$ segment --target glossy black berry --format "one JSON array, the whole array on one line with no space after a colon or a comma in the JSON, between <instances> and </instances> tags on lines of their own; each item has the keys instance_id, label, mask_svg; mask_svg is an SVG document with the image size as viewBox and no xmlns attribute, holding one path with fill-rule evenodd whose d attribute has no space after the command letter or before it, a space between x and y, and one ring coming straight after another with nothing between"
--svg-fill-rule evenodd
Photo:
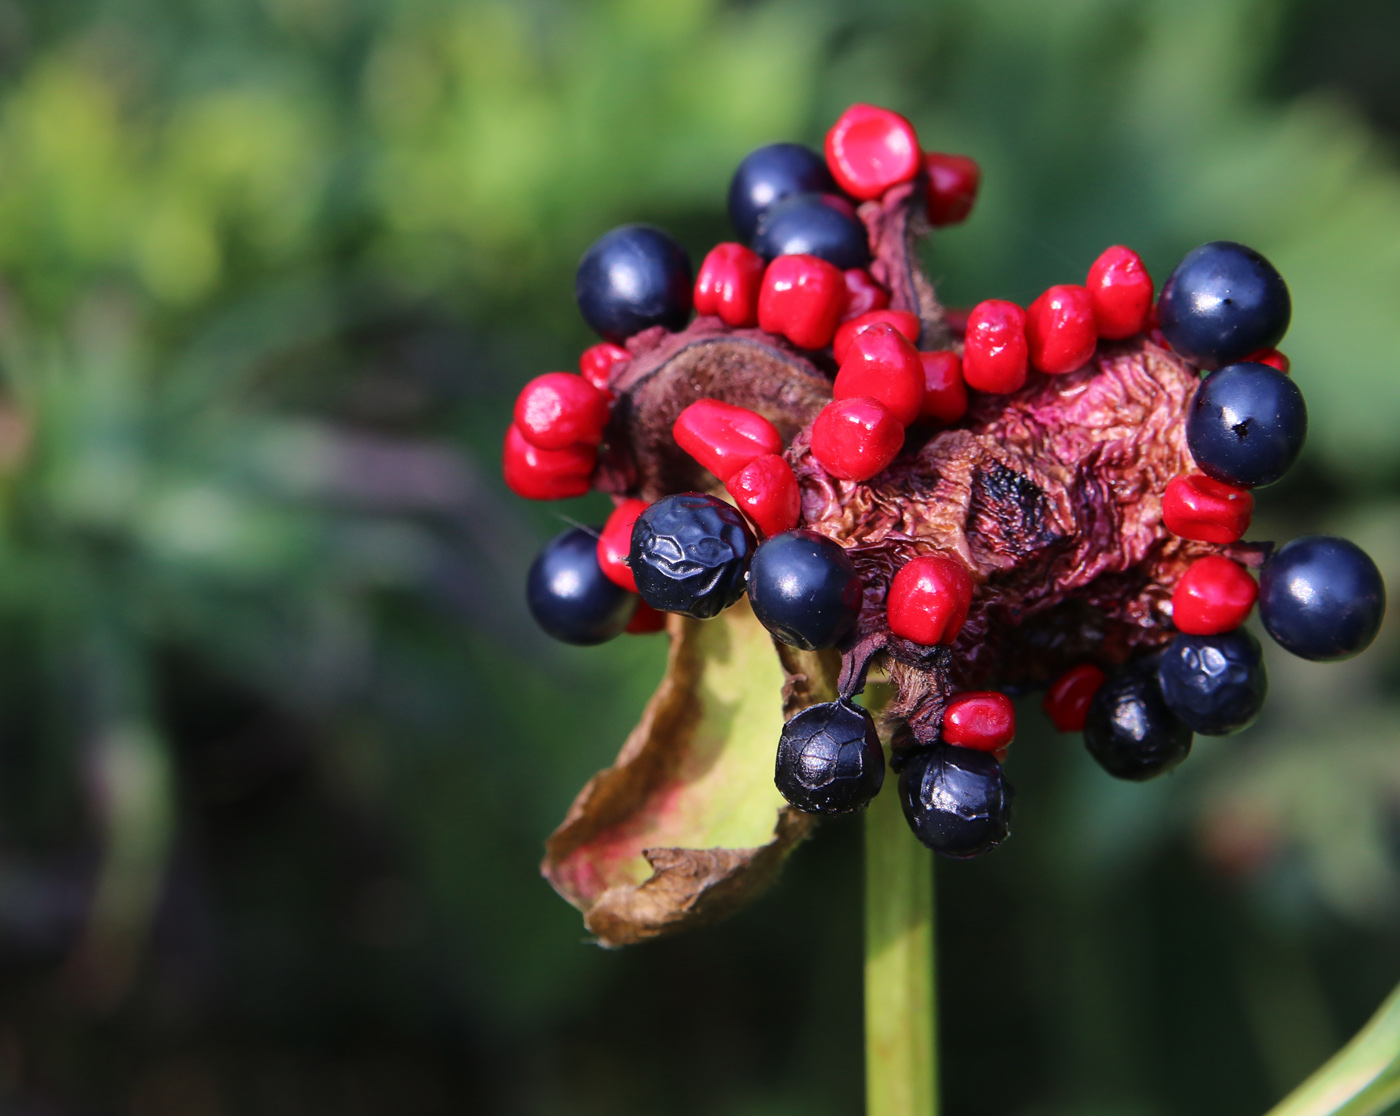
<instances>
[{"instance_id":1,"label":"glossy black berry","mask_svg":"<svg viewBox=\"0 0 1400 1116\"><path fill-rule=\"evenodd\" d=\"M751 562L748 585L749 600L757 617L776 638L793 646L810 650L835 647L853 628L861 605L861 583L853 564L841 545L812 531L792 530L770 537L759 545Z\"/></svg>"},{"instance_id":2,"label":"glossy black berry","mask_svg":"<svg viewBox=\"0 0 1400 1116\"><path fill-rule=\"evenodd\" d=\"M616 227L596 241L586 252L577 270L575 288L577 304L588 326L605 338L616 343L651 326L661 325L671 330L684 329L691 309L693 282L691 263L684 249L665 232L652 226L635 224Z\"/></svg>"},{"instance_id":3,"label":"glossy black berry","mask_svg":"<svg viewBox=\"0 0 1400 1116\"><path fill-rule=\"evenodd\" d=\"M1306 536L1291 541L1276 552L1261 571L1258 605L1262 622L1271 636L1283 647L1297 656L1316 661L1335 661L1349 658L1364 650L1375 638L1384 616L1386 600L1384 581L1374 562L1362 549L1345 539L1328 536Z\"/></svg>"},{"instance_id":4,"label":"glossy black berry","mask_svg":"<svg viewBox=\"0 0 1400 1116\"><path fill-rule=\"evenodd\" d=\"M983 854L1008 837L1012 791L1005 779L999 762L989 753L943 744L914 752L899 776L899 794L906 820L919 840L932 850L950 858L965 859Z\"/></svg>"},{"instance_id":5,"label":"glossy black berry","mask_svg":"<svg viewBox=\"0 0 1400 1116\"><path fill-rule=\"evenodd\" d=\"M1243 488L1261 487L1279 480L1299 456L1306 438L1308 420L1306 406L1299 388L1287 374L1262 363L1246 362L1225 366L1207 376L1201 383L1188 410L1186 429L1188 446L1200 470L1220 482Z\"/></svg>"},{"instance_id":6,"label":"glossy black berry","mask_svg":"<svg viewBox=\"0 0 1400 1116\"><path fill-rule=\"evenodd\" d=\"M790 804L806 812L828 815L844 814L864 807L880 790L884 777L884 754L873 719L866 710L845 700L810 706L787 721L781 735L775 766L775 784Z\"/></svg>"},{"instance_id":7,"label":"glossy black berry","mask_svg":"<svg viewBox=\"0 0 1400 1116\"><path fill-rule=\"evenodd\" d=\"M1282 277L1262 255L1247 247L1227 240L1201 245L1187 254L1165 282L1158 303L1159 326L1173 350L1200 367L1212 370L1240 360L1257 350L1275 346L1285 334L1291 318L1291 298Z\"/></svg>"},{"instance_id":8,"label":"glossy black berry","mask_svg":"<svg viewBox=\"0 0 1400 1116\"><path fill-rule=\"evenodd\" d=\"M652 504L637 518L632 531L629 561L641 597L654 608L709 620L743 596L747 572L757 541L744 518L734 507L712 496L693 492L666 496Z\"/></svg>"},{"instance_id":9,"label":"glossy black berry","mask_svg":"<svg viewBox=\"0 0 1400 1116\"><path fill-rule=\"evenodd\" d=\"M760 216L774 204L794 194L805 193L837 193L837 188L823 156L799 143L777 143L753 150L738 166L731 181L728 196L728 212L731 223L740 236L747 241L753 236Z\"/></svg>"},{"instance_id":10,"label":"glossy black berry","mask_svg":"<svg viewBox=\"0 0 1400 1116\"><path fill-rule=\"evenodd\" d=\"M1243 628L1223 634L1206 636L1181 634L1175 637L1158 661L1158 677L1163 698L1173 713L1195 732L1207 735L1223 735L1240 731L1254 722L1263 706L1269 688L1259 640Z\"/></svg>"},{"instance_id":11,"label":"glossy black berry","mask_svg":"<svg viewBox=\"0 0 1400 1116\"><path fill-rule=\"evenodd\" d=\"M753 250L767 260L783 255L804 254L818 257L842 269L864 267L871 261L866 229L845 199L837 196L807 193L791 196L769 208L760 218L752 243Z\"/></svg>"},{"instance_id":12,"label":"glossy black berry","mask_svg":"<svg viewBox=\"0 0 1400 1116\"><path fill-rule=\"evenodd\" d=\"M605 576L597 559L597 529L574 528L561 534L547 544L531 565L527 578L527 603L532 616L545 632L563 642L578 645L595 645L614 638L624 630L637 606L637 598Z\"/></svg>"},{"instance_id":13,"label":"glossy black berry","mask_svg":"<svg viewBox=\"0 0 1400 1116\"><path fill-rule=\"evenodd\" d=\"M1090 705L1083 733L1085 744L1092 756L1110 774L1124 779L1143 781L1169 771L1183 760L1190 751L1193 735L1191 730L1167 705L1162 695L1155 671L1140 663L1111 674L1099 689Z\"/></svg>"}]
</instances>

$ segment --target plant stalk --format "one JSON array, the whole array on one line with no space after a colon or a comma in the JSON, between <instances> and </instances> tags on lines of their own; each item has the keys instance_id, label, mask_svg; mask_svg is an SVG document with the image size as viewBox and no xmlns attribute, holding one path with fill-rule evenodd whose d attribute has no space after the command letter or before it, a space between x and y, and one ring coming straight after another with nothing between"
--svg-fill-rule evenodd
<instances>
[{"instance_id":1,"label":"plant stalk","mask_svg":"<svg viewBox=\"0 0 1400 1116\"><path fill-rule=\"evenodd\" d=\"M1270 1112L1267 1116L1378 1116L1400 1102L1400 987L1396 987L1366 1025L1332 1058Z\"/></svg>"},{"instance_id":2,"label":"plant stalk","mask_svg":"<svg viewBox=\"0 0 1400 1116\"><path fill-rule=\"evenodd\" d=\"M865 812L865 950L864 973L867 1116L937 1116L937 1087L932 854L913 836L904 820L893 778L888 776L886 785Z\"/></svg>"}]
</instances>

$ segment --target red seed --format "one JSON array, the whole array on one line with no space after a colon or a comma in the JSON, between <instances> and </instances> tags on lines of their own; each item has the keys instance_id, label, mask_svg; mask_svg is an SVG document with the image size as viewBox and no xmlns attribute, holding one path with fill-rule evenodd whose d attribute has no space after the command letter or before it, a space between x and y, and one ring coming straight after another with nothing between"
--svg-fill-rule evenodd
<instances>
[{"instance_id":1,"label":"red seed","mask_svg":"<svg viewBox=\"0 0 1400 1116\"><path fill-rule=\"evenodd\" d=\"M759 326L766 332L782 335L799 347L806 349L821 349L831 342L846 296L845 275L831 263L809 255L795 254L777 257L768 266L764 274L758 304Z\"/></svg>"},{"instance_id":2,"label":"red seed","mask_svg":"<svg viewBox=\"0 0 1400 1116\"><path fill-rule=\"evenodd\" d=\"M1015 303L1003 300L986 300L974 307L968 315L963 360L963 371L966 384L977 390L999 394L1013 392L1025 385L1028 369L1028 353L1025 312Z\"/></svg>"},{"instance_id":3,"label":"red seed","mask_svg":"<svg viewBox=\"0 0 1400 1116\"><path fill-rule=\"evenodd\" d=\"M609 414L609 396L580 376L561 372L545 373L530 381L518 396L514 411L515 426L526 440L541 449L561 450L577 443L600 445Z\"/></svg>"},{"instance_id":4,"label":"red seed","mask_svg":"<svg viewBox=\"0 0 1400 1116\"><path fill-rule=\"evenodd\" d=\"M609 516L597 541L597 555L600 566L605 575L616 584L632 592L637 592L635 577L627 561L630 552L632 531L635 521L650 504L640 499L626 499L617 505Z\"/></svg>"},{"instance_id":5,"label":"red seed","mask_svg":"<svg viewBox=\"0 0 1400 1116\"><path fill-rule=\"evenodd\" d=\"M836 400L858 397L878 399L903 425L907 426L918 418L923 403L924 387L923 365L912 342L888 322L880 321L866 326L850 340L834 384L833 395Z\"/></svg>"},{"instance_id":6,"label":"red seed","mask_svg":"<svg viewBox=\"0 0 1400 1116\"><path fill-rule=\"evenodd\" d=\"M874 279L865 268L853 268L844 270L847 295L845 305L839 319L843 323L874 310L880 310L888 307L890 299L888 291Z\"/></svg>"},{"instance_id":7,"label":"red seed","mask_svg":"<svg viewBox=\"0 0 1400 1116\"><path fill-rule=\"evenodd\" d=\"M1087 280L1098 337L1116 340L1134 336L1155 325L1154 283L1138 254L1125 246L1115 245L1105 250L1090 267Z\"/></svg>"},{"instance_id":8,"label":"red seed","mask_svg":"<svg viewBox=\"0 0 1400 1116\"><path fill-rule=\"evenodd\" d=\"M632 634L652 634L665 630L667 622L667 613L658 610L651 606L644 600L639 600L633 616L625 628L626 632Z\"/></svg>"},{"instance_id":9,"label":"red seed","mask_svg":"<svg viewBox=\"0 0 1400 1116\"><path fill-rule=\"evenodd\" d=\"M1030 363L1039 370L1051 374L1067 373L1082 367L1094 354L1098 337L1090 294L1084 287L1065 284L1050 287L1029 306L1026 315L1026 336Z\"/></svg>"},{"instance_id":10,"label":"red seed","mask_svg":"<svg viewBox=\"0 0 1400 1116\"><path fill-rule=\"evenodd\" d=\"M881 322L890 324L912 343L917 344L923 326L917 315L908 311L879 309L842 322L837 330L832 343L833 355L838 365L844 362L852 339L871 325Z\"/></svg>"},{"instance_id":11,"label":"red seed","mask_svg":"<svg viewBox=\"0 0 1400 1116\"><path fill-rule=\"evenodd\" d=\"M1254 605L1258 591L1257 582L1237 563L1220 555L1210 555L1199 559L1191 565L1175 587L1172 598L1174 623L1178 630L1193 635L1214 635L1234 630L1244 622Z\"/></svg>"},{"instance_id":12,"label":"red seed","mask_svg":"<svg viewBox=\"0 0 1400 1116\"><path fill-rule=\"evenodd\" d=\"M1085 724L1090 703L1106 678L1105 672L1093 664L1081 664L1060 675L1051 685L1042 703L1042 707L1059 732L1081 731Z\"/></svg>"},{"instance_id":13,"label":"red seed","mask_svg":"<svg viewBox=\"0 0 1400 1116\"><path fill-rule=\"evenodd\" d=\"M901 115L878 107L858 103L850 106L827 133L825 144L826 160L834 178L844 191L853 197L864 200L877 198L891 186L914 179L920 168L920 151L915 130L911 123Z\"/></svg>"},{"instance_id":14,"label":"red seed","mask_svg":"<svg viewBox=\"0 0 1400 1116\"><path fill-rule=\"evenodd\" d=\"M930 223L936 228L959 223L966 219L974 204L980 183L980 167L976 161L966 156L940 153L925 153L924 162L928 180L927 210Z\"/></svg>"},{"instance_id":15,"label":"red seed","mask_svg":"<svg viewBox=\"0 0 1400 1116\"><path fill-rule=\"evenodd\" d=\"M589 383L603 391L608 391L610 373L615 364L630 359L630 353L626 349L612 343L602 342L586 349L581 355L579 361L580 372Z\"/></svg>"},{"instance_id":16,"label":"red seed","mask_svg":"<svg viewBox=\"0 0 1400 1116\"><path fill-rule=\"evenodd\" d=\"M965 415L968 405L968 398L963 376L961 359L951 350L919 353L924 372L923 417L950 424L958 421Z\"/></svg>"},{"instance_id":17,"label":"red seed","mask_svg":"<svg viewBox=\"0 0 1400 1116\"><path fill-rule=\"evenodd\" d=\"M1271 348L1265 348L1252 353L1242 359L1245 361L1262 363L1270 366L1286 374L1291 372L1291 363L1288 357L1277 349Z\"/></svg>"},{"instance_id":18,"label":"red seed","mask_svg":"<svg viewBox=\"0 0 1400 1116\"><path fill-rule=\"evenodd\" d=\"M694 308L698 314L717 315L729 326L737 328L757 326L757 298L765 267L761 256L742 244L727 242L718 245L709 252L702 263L694 290Z\"/></svg>"},{"instance_id":19,"label":"red seed","mask_svg":"<svg viewBox=\"0 0 1400 1116\"><path fill-rule=\"evenodd\" d=\"M756 458L768 454L781 453L783 446L781 435L771 423L756 412L715 399L706 398L697 401L684 409L673 424L673 436L680 447L723 482Z\"/></svg>"},{"instance_id":20,"label":"red seed","mask_svg":"<svg viewBox=\"0 0 1400 1116\"><path fill-rule=\"evenodd\" d=\"M993 691L975 691L958 694L950 701L945 709L942 722L942 737L946 743L985 752L998 752L1011 743L1015 735L1015 711L1011 699L1004 693Z\"/></svg>"},{"instance_id":21,"label":"red seed","mask_svg":"<svg viewBox=\"0 0 1400 1116\"><path fill-rule=\"evenodd\" d=\"M1250 491L1234 487L1201 474L1191 474L1174 478L1167 483L1162 502L1163 520L1167 528L1177 536L1191 540L1222 544L1237 542L1247 532L1251 521L1254 499Z\"/></svg>"},{"instance_id":22,"label":"red seed","mask_svg":"<svg viewBox=\"0 0 1400 1116\"><path fill-rule=\"evenodd\" d=\"M912 559L901 568L892 580L887 600L887 619L890 630L894 635L925 646L950 643L955 639L965 620L971 602L974 585L971 575L961 562L941 556L923 556Z\"/></svg>"},{"instance_id":23,"label":"red seed","mask_svg":"<svg viewBox=\"0 0 1400 1116\"><path fill-rule=\"evenodd\" d=\"M858 397L835 401L826 405L813 423L811 438L812 453L828 472L840 478L858 481L867 480L884 470L893 460L903 445L904 427L883 404L874 399Z\"/></svg>"},{"instance_id":24,"label":"red seed","mask_svg":"<svg viewBox=\"0 0 1400 1116\"><path fill-rule=\"evenodd\" d=\"M728 479L724 486L737 505L766 537L795 528L800 520L801 498L799 486L792 469L781 455L771 454L756 458Z\"/></svg>"},{"instance_id":25,"label":"red seed","mask_svg":"<svg viewBox=\"0 0 1400 1116\"><path fill-rule=\"evenodd\" d=\"M502 461L505 482L514 493L526 499L543 500L562 499L585 495L591 488L591 475L597 459L597 447L579 442L561 450L542 449L530 443L513 423L506 433Z\"/></svg>"}]
</instances>

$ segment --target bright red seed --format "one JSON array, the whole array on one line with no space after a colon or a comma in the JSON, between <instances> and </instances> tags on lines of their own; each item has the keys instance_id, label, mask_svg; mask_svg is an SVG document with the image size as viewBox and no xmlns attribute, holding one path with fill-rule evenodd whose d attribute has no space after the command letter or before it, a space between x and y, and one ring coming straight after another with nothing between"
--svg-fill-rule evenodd
<instances>
[{"instance_id":1,"label":"bright red seed","mask_svg":"<svg viewBox=\"0 0 1400 1116\"><path fill-rule=\"evenodd\" d=\"M1286 374L1291 372L1291 363L1288 357L1277 349L1271 348L1265 348L1252 353L1242 359L1246 361L1266 364Z\"/></svg>"},{"instance_id":2,"label":"bright red seed","mask_svg":"<svg viewBox=\"0 0 1400 1116\"><path fill-rule=\"evenodd\" d=\"M758 302L758 317L760 328L769 333L780 334L803 349L820 349L831 343L846 296L845 275L832 264L811 255L795 254L776 257L768 266L764 274Z\"/></svg>"},{"instance_id":3,"label":"bright red seed","mask_svg":"<svg viewBox=\"0 0 1400 1116\"><path fill-rule=\"evenodd\" d=\"M843 323L874 310L880 310L888 307L890 299L889 292L873 278L865 268L853 268L844 270L847 295L845 305L839 320Z\"/></svg>"},{"instance_id":4,"label":"bright red seed","mask_svg":"<svg viewBox=\"0 0 1400 1116\"><path fill-rule=\"evenodd\" d=\"M757 298L765 267L761 256L742 244L727 242L718 245L707 254L702 264L695 284L693 302L697 314L717 315L728 325L736 328L751 327L757 324Z\"/></svg>"},{"instance_id":5,"label":"bright red seed","mask_svg":"<svg viewBox=\"0 0 1400 1116\"><path fill-rule=\"evenodd\" d=\"M626 499L616 506L606 521L597 543L597 555L600 566L605 575L616 584L632 592L637 592L635 577L627 561L630 550L633 525L642 512L649 506L646 501L639 499Z\"/></svg>"},{"instance_id":6,"label":"bright red seed","mask_svg":"<svg viewBox=\"0 0 1400 1116\"><path fill-rule=\"evenodd\" d=\"M1089 293L1083 286L1065 284L1050 287L1029 306L1026 315L1026 336L1030 363L1039 370L1051 374L1061 374L1073 371L1087 363L1094 353L1098 338L1093 307Z\"/></svg>"},{"instance_id":7,"label":"bright red seed","mask_svg":"<svg viewBox=\"0 0 1400 1116\"><path fill-rule=\"evenodd\" d=\"M723 482L759 456L783 452L782 437L771 423L756 412L715 399L706 398L697 401L684 409L673 424L673 436L680 447Z\"/></svg>"},{"instance_id":8,"label":"bright red seed","mask_svg":"<svg viewBox=\"0 0 1400 1116\"><path fill-rule=\"evenodd\" d=\"M1105 250L1090 267L1086 284L1093 306L1093 312L1098 335L1106 339L1124 339L1141 333L1155 324L1154 283L1138 254L1125 246L1115 245Z\"/></svg>"},{"instance_id":9,"label":"bright red seed","mask_svg":"<svg viewBox=\"0 0 1400 1116\"><path fill-rule=\"evenodd\" d=\"M924 386L923 365L912 342L890 323L881 321L867 326L851 339L834 383L833 394L836 400L865 397L879 400L903 425L907 426L918 418L923 404Z\"/></svg>"},{"instance_id":10,"label":"bright red seed","mask_svg":"<svg viewBox=\"0 0 1400 1116\"><path fill-rule=\"evenodd\" d=\"M903 445L904 427L886 407L875 399L858 397L834 401L826 405L813 423L811 445L812 453L827 471L840 478L858 481L867 480L884 470L893 460Z\"/></svg>"},{"instance_id":11,"label":"bright red seed","mask_svg":"<svg viewBox=\"0 0 1400 1116\"><path fill-rule=\"evenodd\" d=\"M945 709L942 722L942 737L946 743L985 752L998 752L1011 743L1015 735L1015 711L1011 699L1004 693L993 691L973 691L959 694L950 701Z\"/></svg>"},{"instance_id":12,"label":"bright red seed","mask_svg":"<svg viewBox=\"0 0 1400 1116\"><path fill-rule=\"evenodd\" d=\"M843 363L852 340L858 334L870 326L880 322L888 323L916 346L922 329L922 324L917 315L907 311L886 309L882 308L845 321L838 327L832 343L833 355L838 365Z\"/></svg>"},{"instance_id":13,"label":"bright red seed","mask_svg":"<svg viewBox=\"0 0 1400 1116\"><path fill-rule=\"evenodd\" d=\"M940 153L925 153L924 162L928 180L927 209L930 222L935 228L959 223L966 219L974 204L980 183L980 167L976 161L966 156Z\"/></svg>"},{"instance_id":14,"label":"bright red seed","mask_svg":"<svg viewBox=\"0 0 1400 1116\"><path fill-rule=\"evenodd\" d=\"M1163 521L1169 530L1180 537L1192 540L1221 544L1237 542L1249 528L1254 502L1251 491L1234 487L1201 474L1174 477L1167 485L1162 500Z\"/></svg>"},{"instance_id":15,"label":"bright red seed","mask_svg":"<svg viewBox=\"0 0 1400 1116\"><path fill-rule=\"evenodd\" d=\"M1210 555L1199 559L1191 565L1175 587L1172 598L1174 623L1178 630L1193 635L1213 635L1235 630L1245 621L1255 602L1258 591L1257 582L1237 563L1220 555Z\"/></svg>"},{"instance_id":16,"label":"bright red seed","mask_svg":"<svg viewBox=\"0 0 1400 1116\"><path fill-rule=\"evenodd\" d=\"M893 185L913 179L920 168L920 151L915 130L911 123L901 115L878 107L858 103L850 106L827 133L825 144L826 160L834 178L846 193L863 200L877 198Z\"/></svg>"},{"instance_id":17,"label":"bright red seed","mask_svg":"<svg viewBox=\"0 0 1400 1116\"><path fill-rule=\"evenodd\" d=\"M643 600L639 600L633 616L624 630L631 634L651 634L665 630L667 622L667 614L652 607Z\"/></svg>"},{"instance_id":18,"label":"bright red seed","mask_svg":"<svg viewBox=\"0 0 1400 1116\"><path fill-rule=\"evenodd\" d=\"M963 360L963 373L966 384L977 390L999 394L1013 392L1025 385L1028 369L1028 353L1025 312L1015 303L1003 300L987 300L978 304L968 313Z\"/></svg>"},{"instance_id":19,"label":"bright red seed","mask_svg":"<svg viewBox=\"0 0 1400 1116\"><path fill-rule=\"evenodd\" d=\"M1059 732L1081 731L1084 727L1090 703L1106 678L1105 672L1093 664L1081 664L1060 675L1051 685L1041 705Z\"/></svg>"},{"instance_id":20,"label":"bright red seed","mask_svg":"<svg viewBox=\"0 0 1400 1116\"><path fill-rule=\"evenodd\" d=\"M922 416L947 424L956 422L964 416L969 405L962 369L962 361L954 351L937 351L919 353L924 372L924 390Z\"/></svg>"},{"instance_id":21,"label":"bright red seed","mask_svg":"<svg viewBox=\"0 0 1400 1116\"><path fill-rule=\"evenodd\" d=\"M624 348L608 342L602 342L586 349L581 355L579 361L580 372L587 381L600 390L608 391L610 373L615 364L630 359L630 353Z\"/></svg>"},{"instance_id":22,"label":"bright red seed","mask_svg":"<svg viewBox=\"0 0 1400 1116\"><path fill-rule=\"evenodd\" d=\"M561 450L577 443L599 445L609 415L609 396L579 375L561 372L545 373L530 381L518 396L514 412L515 426L526 440L541 449Z\"/></svg>"},{"instance_id":23,"label":"bright red seed","mask_svg":"<svg viewBox=\"0 0 1400 1116\"><path fill-rule=\"evenodd\" d=\"M887 600L887 617L889 628L894 635L925 646L950 643L955 639L965 620L971 602L974 585L971 575L961 562L940 556L923 556L912 559L901 568L892 580Z\"/></svg>"},{"instance_id":24,"label":"bright red seed","mask_svg":"<svg viewBox=\"0 0 1400 1116\"><path fill-rule=\"evenodd\" d=\"M515 494L527 499L544 500L571 498L587 493L591 487L591 475L597 459L597 448L592 445L577 443L561 450L542 449L530 443L513 423L506 433L502 462L505 482Z\"/></svg>"},{"instance_id":25,"label":"bright red seed","mask_svg":"<svg viewBox=\"0 0 1400 1116\"><path fill-rule=\"evenodd\" d=\"M795 528L800 520L801 502L800 489L793 470L781 455L771 454L756 458L728 479L724 486L737 505L766 537Z\"/></svg>"}]
</instances>

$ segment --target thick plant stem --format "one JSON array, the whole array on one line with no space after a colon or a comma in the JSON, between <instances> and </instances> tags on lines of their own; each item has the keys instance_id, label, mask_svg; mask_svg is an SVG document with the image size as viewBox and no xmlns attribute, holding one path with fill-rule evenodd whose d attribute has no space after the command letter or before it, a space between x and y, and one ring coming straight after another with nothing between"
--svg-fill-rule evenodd
<instances>
[{"instance_id":1,"label":"thick plant stem","mask_svg":"<svg viewBox=\"0 0 1400 1116\"><path fill-rule=\"evenodd\" d=\"M912 835L903 817L892 776L865 813L865 1027L867 1116L937 1116L937 1095L932 854Z\"/></svg>"},{"instance_id":2,"label":"thick plant stem","mask_svg":"<svg viewBox=\"0 0 1400 1116\"><path fill-rule=\"evenodd\" d=\"M1332 1058L1270 1112L1267 1116L1378 1116L1400 1102L1400 987L1396 987L1366 1025Z\"/></svg>"}]
</instances>

